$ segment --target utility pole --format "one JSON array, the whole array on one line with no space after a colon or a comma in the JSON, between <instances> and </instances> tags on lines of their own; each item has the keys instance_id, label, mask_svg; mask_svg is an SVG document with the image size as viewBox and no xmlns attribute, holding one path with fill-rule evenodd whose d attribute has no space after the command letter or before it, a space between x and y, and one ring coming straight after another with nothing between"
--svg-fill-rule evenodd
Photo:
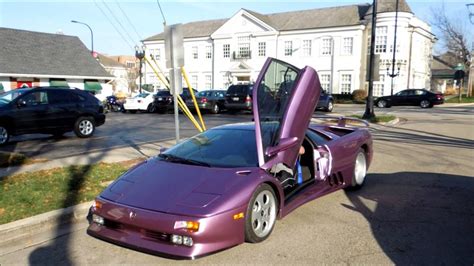
<instances>
[{"instance_id":1,"label":"utility pole","mask_svg":"<svg viewBox=\"0 0 474 266\"><path fill-rule=\"evenodd\" d=\"M377 0L373 0L372 9L373 9L372 13L372 17L371 40L370 55L369 62L368 87L368 99L367 99L365 112L362 118L370 120L375 117L374 111L373 92L373 73L374 63L375 55L374 57L375 47L375 42L376 24L377 4Z\"/></svg>"}]
</instances>

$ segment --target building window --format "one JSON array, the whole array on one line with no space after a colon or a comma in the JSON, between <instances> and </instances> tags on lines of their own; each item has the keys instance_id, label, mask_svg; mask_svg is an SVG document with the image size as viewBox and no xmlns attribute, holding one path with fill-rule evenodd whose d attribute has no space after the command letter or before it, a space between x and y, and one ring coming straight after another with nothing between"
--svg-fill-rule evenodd
<instances>
[{"instance_id":1,"label":"building window","mask_svg":"<svg viewBox=\"0 0 474 266\"><path fill-rule=\"evenodd\" d=\"M198 48L197 46L193 46L192 49L192 55L193 59L198 59Z\"/></svg>"},{"instance_id":2,"label":"building window","mask_svg":"<svg viewBox=\"0 0 474 266\"><path fill-rule=\"evenodd\" d=\"M374 96L382 96L384 95L384 91L385 75L381 74L379 76L379 81L374 81Z\"/></svg>"},{"instance_id":3,"label":"building window","mask_svg":"<svg viewBox=\"0 0 474 266\"><path fill-rule=\"evenodd\" d=\"M212 87L212 76L210 75L205 75L205 89L211 89Z\"/></svg>"},{"instance_id":4,"label":"building window","mask_svg":"<svg viewBox=\"0 0 474 266\"><path fill-rule=\"evenodd\" d=\"M341 94L350 94L351 92L351 82L352 78L351 74L341 74Z\"/></svg>"},{"instance_id":5,"label":"building window","mask_svg":"<svg viewBox=\"0 0 474 266\"><path fill-rule=\"evenodd\" d=\"M322 39L321 50L321 55L331 55L332 53L332 39L330 38L324 38Z\"/></svg>"},{"instance_id":6,"label":"building window","mask_svg":"<svg viewBox=\"0 0 474 266\"><path fill-rule=\"evenodd\" d=\"M206 59L211 59L212 57L212 46L208 45L207 47L206 45Z\"/></svg>"},{"instance_id":7,"label":"building window","mask_svg":"<svg viewBox=\"0 0 474 266\"><path fill-rule=\"evenodd\" d=\"M285 41L284 44L284 55L287 56L292 56L293 49L292 48L292 41Z\"/></svg>"},{"instance_id":8,"label":"building window","mask_svg":"<svg viewBox=\"0 0 474 266\"><path fill-rule=\"evenodd\" d=\"M312 44L311 40L303 40L302 51L303 49L303 56L311 56L311 50Z\"/></svg>"},{"instance_id":9,"label":"building window","mask_svg":"<svg viewBox=\"0 0 474 266\"><path fill-rule=\"evenodd\" d=\"M250 37L248 36L240 36L242 37L238 37L238 57L241 58L250 58Z\"/></svg>"},{"instance_id":10,"label":"building window","mask_svg":"<svg viewBox=\"0 0 474 266\"><path fill-rule=\"evenodd\" d=\"M223 47L223 57L226 58L230 58L230 44L224 44Z\"/></svg>"},{"instance_id":11,"label":"building window","mask_svg":"<svg viewBox=\"0 0 474 266\"><path fill-rule=\"evenodd\" d=\"M191 85L193 89L197 89L198 83L198 76L196 75L192 75L191 78Z\"/></svg>"},{"instance_id":12,"label":"building window","mask_svg":"<svg viewBox=\"0 0 474 266\"><path fill-rule=\"evenodd\" d=\"M159 61L160 59L161 61L161 50L160 49L156 49L155 52L155 60Z\"/></svg>"},{"instance_id":13,"label":"building window","mask_svg":"<svg viewBox=\"0 0 474 266\"><path fill-rule=\"evenodd\" d=\"M261 56L262 57L266 56L266 42L259 42L258 45L258 56Z\"/></svg>"},{"instance_id":14,"label":"building window","mask_svg":"<svg viewBox=\"0 0 474 266\"><path fill-rule=\"evenodd\" d=\"M134 68L135 66L135 62L131 61L126 61L126 64L127 68Z\"/></svg>"},{"instance_id":15,"label":"building window","mask_svg":"<svg viewBox=\"0 0 474 266\"><path fill-rule=\"evenodd\" d=\"M322 74L320 77L320 81L321 87L324 91L329 92L330 90L330 85L331 75L329 74Z\"/></svg>"},{"instance_id":16,"label":"building window","mask_svg":"<svg viewBox=\"0 0 474 266\"><path fill-rule=\"evenodd\" d=\"M378 54L387 52L387 26L382 26L384 27L378 27L376 28L375 47L375 53Z\"/></svg>"},{"instance_id":17,"label":"building window","mask_svg":"<svg viewBox=\"0 0 474 266\"><path fill-rule=\"evenodd\" d=\"M342 51L344 55L352 55L353 51L353 38L351 37L346 37L344 38L343 39L343 47Z\"/></svg>"}]
</instances>

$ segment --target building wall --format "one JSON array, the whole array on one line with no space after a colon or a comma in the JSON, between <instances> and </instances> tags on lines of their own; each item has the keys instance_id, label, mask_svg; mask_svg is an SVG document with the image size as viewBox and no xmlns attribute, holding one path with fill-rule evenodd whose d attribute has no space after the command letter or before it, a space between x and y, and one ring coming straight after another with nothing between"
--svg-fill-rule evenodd
<instances>
[{"instance_id":1,"label":"building wall","mask_svg":"<svg viewBox=\"0 0 474 266\"><path fill-rule=\"evenodd\" d=\"M370 26L361 25L342 27L303 30L278 31L241 9L221 27L208 37L188 38L184 39L185 68L191 81L198 90L209 89L209 76L214 89L225 89L231 84L242 82L254 83L267 57L275 57L301 68L307 65L317 69L324 88L335 93L350 93L355 90L366 88L367 57L370 43ZM430 74L431 54L434 37L430 32L430 27L410 13L399 12L398 17L395 73L399 74L393 80L394 93L407 88L430 88ZM380 80L375 83L374 96L391 95L392 80L387 74L387 63L391 63L395 20L395 12L378 13L377 25L378 35L385 36L383 51L378 51ZM147 54L159 52L158 63L166 76L164 41L146 41ZM158 87L163 87L147 65L146 72L146 83L151 83ZM234 53L239 54L239 49L246 45L250 46L250 55L243 58L234 58ZM229 46L229 57L224 57L224 44ZM259 48L265 42L265 54L259 54ZM208 49L212 50L211 59L206 56ZM349 38L352 45L349 53L347 48ZM197 50L197 59L193 57ZM401 64L398 72L398 63Z\"/></svg>"}]
</instances>

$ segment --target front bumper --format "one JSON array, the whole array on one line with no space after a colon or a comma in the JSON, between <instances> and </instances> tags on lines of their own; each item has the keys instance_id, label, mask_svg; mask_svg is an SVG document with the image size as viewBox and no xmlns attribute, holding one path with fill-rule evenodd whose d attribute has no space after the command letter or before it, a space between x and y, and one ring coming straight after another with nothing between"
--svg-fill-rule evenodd
<instances>
[{"instance_id":1,"label":"front bumper","mask_svg":"<svg viewBox=\"0 0 474 266\"><path fill-rule=\"evenodd\" d=\"M125 103L123 106L124 109L127 110L146 110L147 108L148 107L142 104L134 103Z\"/></svg>"},{"instance_id":2,"label":"front bumper","mask_svg":"<svg viewBox=\"0 0 474 266\"><path fill-rule=\"evenodd\" d=\"M92 222L87 229L87 233L92 236L112 243L148 253L167 257L192 259L240 244L244 242L244 223L245 219L234 220L233 215L239 212L245 212L245 206L229 211L212 216L202 218L171 214L140 209L111 202L101 198L102 206L100 210L91 209L91 214L95 214L99 215L105 219L105 224L102 225ZM198 221L200 225L198 232L191 232L184 229L174 229L174 223L177 221L191 221ZM171 243L169 239L172 234L192 237L194 244L190 247ZM136 215L133 219L130 214L133 212Z\"/></svg>"},{"instance_id":3,"label":"front bumper","mask_svg":"<svg viewBox=\"0 0 474 266\"><path fill-rule=\"evenodd\" d=\"M106 119L106 115L102 113L100 114L98 114L95 118L95 125L96 127L100 126L104 124Z\"/></svg>"}]
</instances>

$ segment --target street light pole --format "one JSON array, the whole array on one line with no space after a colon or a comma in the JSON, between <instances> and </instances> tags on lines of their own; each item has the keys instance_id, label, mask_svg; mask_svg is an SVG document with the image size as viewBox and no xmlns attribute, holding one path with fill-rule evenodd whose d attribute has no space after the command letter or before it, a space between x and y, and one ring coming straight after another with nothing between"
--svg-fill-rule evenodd
<instances>
[{"instance_id":1,"label":"street light pole","mask_svg":"<svg viewBox=\"0 0 474 266\"><path fill-rule=\"evenodd\" d=\"M394 40L392 50L393 50L392 63L391 65L392 67L391 73L387 74L391 77L391 94L393 97L394 83L394 78L399 75L399 72L400 68L398 68L398 72L396 74L395 71L395 63L396 53L397 45L396 47L397 33L397 28L398 16L398 12L399 0L396 0L396 9L394 34Z\"/></svg>"},{"instance_id":2,"label":"street light pole","mask_svg":"<svg viewBox=\"0 0 474 266\"><path fill-rule=\"evenodd\" d=\"M90 31L91 35L91 54L94 55L94 43L93 32L90 26L87 24L83 22L80 22L75 20L71 20L72 23L75 23L84 25L88 27Z\"/></svg>"},{"instance_id":3,"label":"street light pole","mask_svg":"<svg viewBox=\"0 0 474 266\"><path fill-rule=\"evenodd\" d=\"M372 9L372 13L371 44L370 51L368 81L369 82L368 87L368 99L367 99L365 112L363 116L364 119L371 119L375 117L374 111L373 92L373 73L375 54L374 56L375 48L375 42L376 24L377 4L377 0L373 0Z\"/></svg>"},{"instance_id":4,"label":"street light pole","mask_svg":"<svg viewBox=\"0 0 474 266\"><path fill-rule=\"evenodd\" d=\"M474 62L474 47L472 47L473 51L471 51L471 60L469 69L468 82L467 96L470 97L472 92L473 82L474 70L473 66ZM474 3L470 3L472 4L466 4L467 9L468 7L469 15L469 19L472 24L474 24Z\"/></svg>"},{"instance_id":5,"label":"street light pole","mask_svg":"<svg viewBox=\"0 0 474 266\"><path fill-rule=\"evenodd\" d=\"M139 58L139 89L140 95L142 92L142 65L143 59L145 55L145 47L143 46L140 48L139 46L135 46L135 55L138 60Z\"/></svg>"}]
</instances>

